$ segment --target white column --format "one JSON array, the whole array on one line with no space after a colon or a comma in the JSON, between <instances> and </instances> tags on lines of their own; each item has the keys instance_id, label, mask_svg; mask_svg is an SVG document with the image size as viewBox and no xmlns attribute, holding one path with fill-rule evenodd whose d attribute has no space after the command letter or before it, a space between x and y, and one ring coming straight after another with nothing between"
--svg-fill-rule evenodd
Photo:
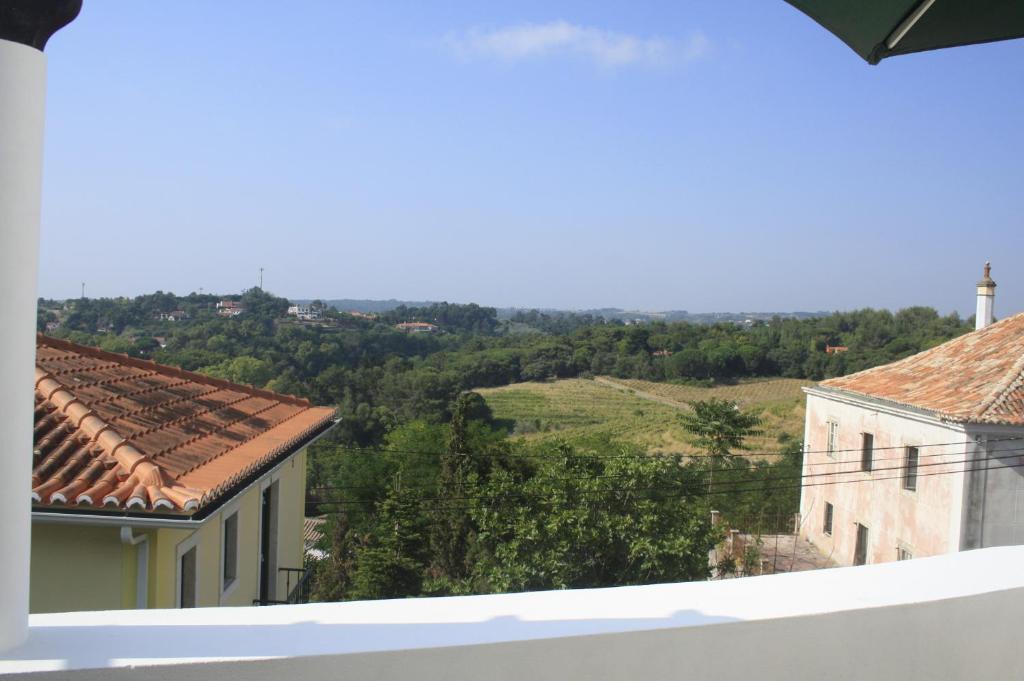
<instances>
[{"instance_id":1,"label":"white column","mask_svg":"<svg viewBox=\"0 0 1024 681\"><path fill-rule=\"evenodd\" d=\"M46 61L42 51L8 40L0 40L0 552L0 651L16 646L27 636L28 627L31 508L30 497L37 280Z\"/></svg>"}]
</instances>

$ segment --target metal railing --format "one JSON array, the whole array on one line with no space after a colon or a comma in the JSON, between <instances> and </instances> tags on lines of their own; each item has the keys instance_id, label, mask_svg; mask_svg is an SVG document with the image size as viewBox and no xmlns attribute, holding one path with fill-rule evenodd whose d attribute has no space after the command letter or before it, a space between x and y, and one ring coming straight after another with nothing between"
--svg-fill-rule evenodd
<instances>
[{"instance_id":1,"label":"metal railing","mask_svg":"<svg viewBox=\"0 0 1024 681\"><path fill-rule=\"evenodd\" d=\"M310 581L311 572L304 568L294 568L282 567L277 570L286 573L286 600L264 599L253 599L253 605L263 606L268 605L291 604L307 603L309 599ZM292 584L293 577L296 581Z\"/></svg>"}]
</instances>

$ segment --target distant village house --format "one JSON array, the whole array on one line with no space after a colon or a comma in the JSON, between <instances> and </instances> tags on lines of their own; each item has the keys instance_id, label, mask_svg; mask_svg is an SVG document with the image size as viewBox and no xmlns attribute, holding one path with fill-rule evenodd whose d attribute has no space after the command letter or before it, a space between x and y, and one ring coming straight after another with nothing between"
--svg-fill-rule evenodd
<instances>
[{"instance_id":1,"label":"distant village house","mask_svg":"<svg viewBox=\"0 0 1024 681\"><path fill-rule=\"evenodd\" d=\"M235 317L240 315L245 312L245 307L239 301L223 300L218 302L216 306L218 315L225 317Z\"/></svg>"},{"instance_id":2,"label":"distant village house","mask_svg":"<svg viewBox=\"0 0 1024 681\"><path fill-rule=\"evenodd\" d=\"M293 316L300 320L307 321L313 321L322 319L322 312L320 308L309 305L299 304L288 307L287 314Z\"/></svg>"},{"instance_id":3,"label":"distant village house","mask_svg":"<svg viewBox=\"0 0 1024 681\"><path fill-rule=\"evenodd\" d=\"M436 333L440 331L440 327L434 324L422 322L403 322L395 325L395 329L408 333Z\"/></svg>"}]
</instances>

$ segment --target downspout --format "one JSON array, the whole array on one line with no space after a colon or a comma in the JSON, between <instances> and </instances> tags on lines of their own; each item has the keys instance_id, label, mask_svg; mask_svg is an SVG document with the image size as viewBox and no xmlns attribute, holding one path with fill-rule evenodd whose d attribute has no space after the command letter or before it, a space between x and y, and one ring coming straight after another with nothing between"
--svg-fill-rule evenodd
<instances>
[{"instance_id":1,"label":"downspout","mask_svg":"<svg viewBox=\"0 0 1024 681\"><path fill-rule=\"evenodd\" d=\"M0 3L0 317L6 327L0 337L0 453L0 531L0 545L5 553L0 563L0 653L21 644L28 636L31 512L31 454L33 442L33 410L32 389L34 368L39 230L40 222L46 59L42 51L50 36L77 16L82 0L5 0Z\"/></svg>"},{"instance_id":2,"label":"downspout","mask_svg":"<svg viewBox=\"0 0 1024 681\"><path fill-rule=\"evenodd\" d=\"M136 547L136 609L146 609L148 605L148 582L149 560L149 549L148 534L133 535L133 529L129 526L121 526L120 531L120 538L123 545Z\"/></svg>"}]
</instances>

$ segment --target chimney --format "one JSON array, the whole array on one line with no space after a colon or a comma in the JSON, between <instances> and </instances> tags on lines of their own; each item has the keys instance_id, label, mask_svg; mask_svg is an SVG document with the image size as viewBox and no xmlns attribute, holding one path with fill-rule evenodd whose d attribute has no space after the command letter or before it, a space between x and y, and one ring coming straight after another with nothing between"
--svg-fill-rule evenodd
<instances>
[{"instance_id":1,"label":"chimney","mask_svg":"<svg viewBox=\"0 0 1024 681\"><path fill-rule=\"evenodd\" d=\"M993 323L994 299L996 284L990 276L991 268L990 262L986 262L984 268L983 277L977 284L976 330L984 328Z\"/></svg>"}]
</instances>

